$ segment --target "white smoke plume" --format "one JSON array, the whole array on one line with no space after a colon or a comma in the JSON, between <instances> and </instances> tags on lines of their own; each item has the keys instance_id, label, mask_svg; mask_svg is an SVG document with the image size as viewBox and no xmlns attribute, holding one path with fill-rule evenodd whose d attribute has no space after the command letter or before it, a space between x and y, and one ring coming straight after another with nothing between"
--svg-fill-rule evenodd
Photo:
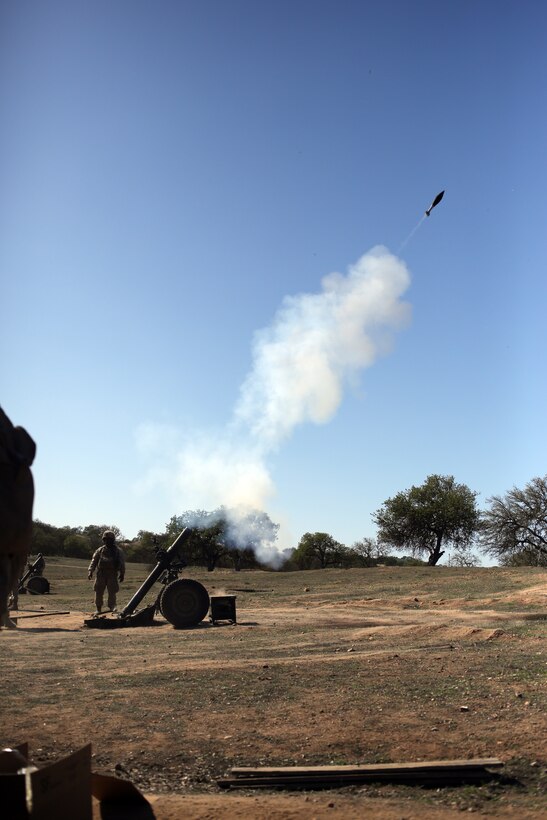
<instances>
[{"instance_id":1,"label":"white smoke plume","mask_svg":"<svg viewBox=\"0 0 547 820\"><path fill-rule=\"evenodd\" d=\"M259 448L267 452L290 434L297 425L309 421L319 424L331 419L341 402L345 383L362 369L371 365L378 355L387 351L391 340L390 331L400 327L409 317L409 306L399 300L409 284L409 275L405 265L382 247L376 247L351 266L346 276L334 272L323 279L321 293L286 297L271 327L256 333L253 368L242 386L240 400L236 410L236 418L248 428Z\"/></svg>"},{"instance_id":2,"label":"white smoke plume","mask_svg":"<svg viewBox=\"0 0 547 820\"><path fill-rule=\"evenodd\" d=\"M390 350L394 332L406 324L410 316L410 306L401 300L411 281L404 263L382 246L374 248L349 267L347 274L333 273L323 278L321 291L313 294L305 293L285 298L270 327L257 332L254 342L252 368L242 386L232 421L220 436L196 435L178 450L175 468L178 507L182 501L184 509L225 507L238 510L265 509L275 490L266 462L267 458L303 422L326 423L333 417L342 400L345 387L353 382L360 372Z\"/></svg>"}]
</instances>

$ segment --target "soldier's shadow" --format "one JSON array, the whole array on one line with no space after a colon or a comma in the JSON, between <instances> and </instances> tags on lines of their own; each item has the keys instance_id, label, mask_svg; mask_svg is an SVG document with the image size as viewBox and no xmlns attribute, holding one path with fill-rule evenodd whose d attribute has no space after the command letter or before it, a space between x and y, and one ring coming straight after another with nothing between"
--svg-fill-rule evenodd
<instances>
[{"instance_id":1,"label":"soldier's shadow","mask_svg":"<svg viewBox=\"0 0 547 820\"><path fill-rule=\"evenodd\" d=\"M111 802L105 801L100 803L100 814L101 820L155 820L155 815L149 803L139 802L122 803L113 801Z\"/></svg>"},{"instance_id":2,"label":"soldier's shadow","mask_svg":"<svg viewBox=\"0 0 547 820\"><path fill-rule=\"evenodd\" d=\"M34 634L43 633L49 633L66 632L73 633L79 630L59 627L38 627L34 628L30 627L18 627L16 631L19 633L30 633Z\"/></svg>"}]
</instances>

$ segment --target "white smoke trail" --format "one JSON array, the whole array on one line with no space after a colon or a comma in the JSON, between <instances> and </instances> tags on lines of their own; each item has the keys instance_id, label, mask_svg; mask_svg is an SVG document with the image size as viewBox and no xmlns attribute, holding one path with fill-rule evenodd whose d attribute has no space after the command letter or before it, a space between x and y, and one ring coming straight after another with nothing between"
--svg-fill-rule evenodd
<instances>
[{"instance_id":1,"label":"white smoke trail","mask_svg":"<svg viewBox=\"0 0 547 820\"><path fill-rule=\"evenodd\" d=\"M420 227L426 218L427 215L424 213L417 224L415 226L406 238L402 243L398 249L397 253L400 253L405 247Z\"/></svg>"},{"instance_id":2,"label":"white smoke trail","mask_svg":"<svg viewBox=\"0 0 547 820\"><path fill-rule=\"evenodd\" d=\"M365 368L390 349L394 330L400 329L409 319L411 307L400 299L411 282L405 263L379 245L367 253L348 269L347 274L333 273L323 278L321 292L286 297L270 327L257 332L254 343L252 368L242 386L232 421L220 435L195 434L178 451L169 481L186 509L226 507L244 512L253 509L265 509L275 490L266 462L268 456L303 422L326 423L333 417L342 400L345 387ZM155 440L148 429L146 441Z\"/></svg>"}]
</instances>

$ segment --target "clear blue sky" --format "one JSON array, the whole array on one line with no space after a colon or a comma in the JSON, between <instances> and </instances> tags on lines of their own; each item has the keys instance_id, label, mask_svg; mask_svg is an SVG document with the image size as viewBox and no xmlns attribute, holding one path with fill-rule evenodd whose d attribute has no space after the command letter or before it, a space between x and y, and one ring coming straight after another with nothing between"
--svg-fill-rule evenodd
<instances>
[{"instance_id":1,"label":"clear blue sky","mask_svg":"<svg viewBox=\"0 0 547 820\"><path fill-rule=\"evenodd\" d=\"M389 497L434 473L449 474L479 493L479 502L547 472L546 305L547 7L544 2L491 0L440 2L324 0L124 0L105 2L4 0L0 13L0 274L2 283L1 404L14 422L25 426L37 442L35 516L53 525L117 524L130 539L141 529L162 531L173 514L230 500L241 482L256 488L273 520L283 524L283 546L295 546L305 531L326 531L347 545L376 532L370 515ZM323 278L336 271L342 291L359 260L380 244L387 263L386 283L403 266L410 278L389 305L409 304L410 320L398 327L371 311L377 348L386 333L392 342L380 355L347 363L354 341L343 343L346 323L332 323ZM300 338L290 321L310 326L316 320L329 326L322 349L339 381L313 357L293 373ZM289 373L277 405L288 413L267 443L256 432L271 409L269 392ZM281 333L284 348L278 371L264 378L268 350ZM446 198L404 245L436 193L443 188ZM305 409L292 407L293 394L310 382ZM241 413L243 385L256 395L253 410Z\"/></svg>"}]
</instances>

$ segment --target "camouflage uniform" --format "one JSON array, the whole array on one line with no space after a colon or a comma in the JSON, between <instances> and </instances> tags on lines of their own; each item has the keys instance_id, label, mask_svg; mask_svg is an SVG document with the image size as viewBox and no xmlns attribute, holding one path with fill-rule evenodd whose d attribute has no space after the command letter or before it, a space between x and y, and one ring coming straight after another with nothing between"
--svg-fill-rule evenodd
<instances>
[{"instance_id":1,"label":"camouflage uniform","mask_svg":"<svg viewBox=\"0 0 547 820\"><path fill-rule=\"evenodd\" d=\"M102 609L103 599L105 588L108 592L108 607L112 612L116 607L116 594L119 590L118 580L123 583L125 572L125 559L123 553L115 544L115 536L110 530L103 534L104 545L94 552L88 571L88 578L91 579L94 571L97 570L94 587L96 609L99 614Z\"/></svg>"}]
</instances>

